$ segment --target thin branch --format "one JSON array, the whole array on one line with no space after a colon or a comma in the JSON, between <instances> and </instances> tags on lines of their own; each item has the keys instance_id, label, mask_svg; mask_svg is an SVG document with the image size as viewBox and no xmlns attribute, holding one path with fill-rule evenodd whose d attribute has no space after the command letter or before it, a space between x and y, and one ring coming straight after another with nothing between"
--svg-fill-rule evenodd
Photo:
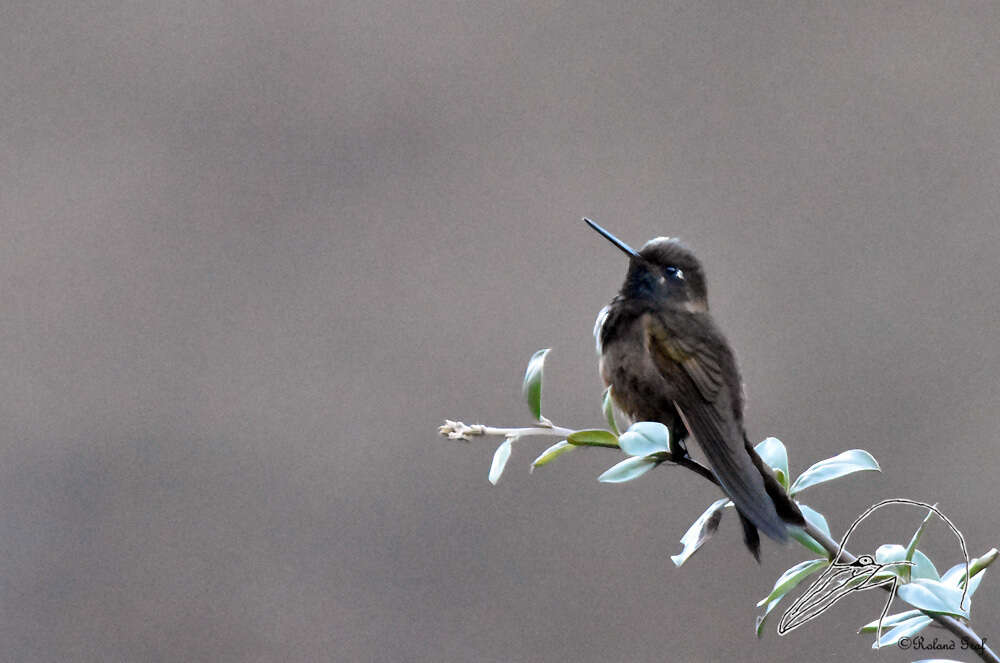
<instances>
[{"instance_id":1,"label":"thin branch","mask_svg":"<svg viewBox=\"0 0 1000 663\"><path fill-rule=\"evenodd\" d=\"M721 488L721 484L711 469L699 463L687 455L676 457L668 453L666 461L689 469Z\"/></svg>"},{"instance_id":2,"label":"thin branch","mask_svg":"<svg viewBox=\"0 0 1000 663\"><path fill-rule=\"evenodd\" d=\"M455 440L469 440L470 436L501 436L511 438L517 438L527 436L548 436L567 437L577 431L552 425L548 420L544 420L539 426L530 427L510 428L494 427L477 424L468 425L460 421L445 420L444 424L439 427L439 434Z\"/></svg>"},{"instance_id":3,"label":"thin branch","mask_svg":"<svg viewBox=\"0 0 1000 663\"><path fill-rule=\"evenodd\" d=\"M445 420L444 424L439 427L439 434L450 439L469 441L470 437L483 436L502 436L508 438L517 438L529 436L553 436L567 438L578 431L554 425L545 419L540 426L512 428L504 427L495 427L478 424L469 425L459 421ZM678 456L665 452L663 462L675 464L686 468L692 471L718 486L722 487L711 469L699 463L687 455Z\"/></svg>"},{"instance_id":4,"label":"thin branch","mask_svg":"<svg viewBox=\"0 0 1000 663\"><path fill-rule=\"evenodd\" d=\"M941 626L971 645L970 649L974 650L983 660L989 663L1000 663L1000 658L969 625L951 616L921 611ZM804 531L821 545L828 552L831 559L840 551L840 545L824 532L807 522ZM857 557L844 548L839 557L845 562L850 563L856 561ZM887 592L889 587L883 587Z\"/></svg>"},{"instance_id":5,"label":"thin branch","mask_svg":"<svg viewBox=\"0 0 1000 663\"><path fill-rule=\"evenodd\" d=\"M439 433L451 439L469 440L469 436L503 436L507 438L517 438L525 436L554 436L566 438L577 431L571 429L554 426L549 420L543 420L539 426L515 428L490 427L479 424L468 425L458 421L446 420L444 425L439 427ZM1000 658L969 625L951 616L921 611L940 625L970 645L969 649L976 652L982 660L988 663L1000 663ZM855 562L857 557L846 549L841 549L839 543L807 521L803 530L824 548L831 559L840 552L840 558L847 563ZM686 455L677 456L667 453L664 462L670 462L686 468L721 488L719 481L710 469ZM882 587L888 591L889 587Z\"/></svg>"}]
</instances>

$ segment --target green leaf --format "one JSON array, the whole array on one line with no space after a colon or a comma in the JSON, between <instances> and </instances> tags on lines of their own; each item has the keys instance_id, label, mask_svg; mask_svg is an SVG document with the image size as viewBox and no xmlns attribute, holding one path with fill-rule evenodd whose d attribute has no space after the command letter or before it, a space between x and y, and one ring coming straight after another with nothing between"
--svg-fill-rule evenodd
<instances>
[{"instance_id":1,"label":"green leaf","mask_svg":"<svg viewBox=\"0 0 1000 663\"><path fill-rule=\"evenodd\" d=\"M608 431L604 430L595 429L576 431L568 436L567 441L571 444L579 446L596 446L612 448L619 448L618 437Z\"/></svg>"},{"instance_id":2,"label":"green leaf","mask_svg":"<svg viewBox=\"0 0 1000 663\"><path fill-rule=\"evenodd\" d=\"M796 502L805 519L818 529L832 538L829 526L825 518L821 513L802 503ZM789 530L789 536L814 553L825 555L829 555L828 551L810 536L800 529L792 526Z\"/></svg>"},{"instance_id":3,"label":"green leaf","mask_svg":"<svg viewBox=\"0 0 1000 663\"><path fill-rule=\"evenodd\" d=\"M839 583L838 589L846 593L848 590L856 588L866 584L869 582L869 578L865 574L860 574L848 578L845 582Z\"/></svg>"},{"instance_id":4,"label":"green leaf","mask_svg":"<svg viewBox=\"0 0 1000 663\"><path fill-rule=\"evenodd\" d=\"M934 511L929 509L927 514L915 532L906 548L906 560L911 561L919 541L930 520L934 516ZM903 578L909 581L912 570L909 568L905 568Z\"/></svg>"},{"instance_id":5,"label":"green leaf","mask_svg":"<svg viewBox=\"0 0 1000 663\"><path fill-rule=\"evenodd\" d=\"M954 566L947 571L941 578L942 583L961 589L965 586L966 575L965 570L965 564L961 563ZM974 594L982 580L986 571L985 567L976 567L974 564L969 567L974 574L969 581L967 597L971 597Z\"/></svg>"},{"instance_id":6,"label":"green leaf","mask_svg":"<svg viewBox=\"0 0 1000 663\"><path fill-rule=\"evenodd\" d=\"M819 554L828 554L825 548L803 531L796 528L790 528L788 533L790 537L799 543L811 552Z\"/></svg>"},{"instance_id":7,"label":"green leaf","mask_svg":"<svg viewBox=\"0 0 1000 663\"><path fill-rule=\"evenodd\" d=\"M522 387L522 393L534 418L538 420L542 420L541 411L542 377L545 359L551 349L543 349L534 353L528 363Z\"/></svg>"},{"instance_id":8,"label":"green leaf","mask_svg":"<svg viewBox=\"0 0 1000 663\"><path fill-rule=\"evenodd\" d=\"M885 633L874 643L871 648L876 649L896 644L898 641L905 637L911 637L933 622L932 618L922 614L918 616L901 622Z\"/></svg>"},{"instance_id":9,"label":"green leaf","mask_svg":"<svg viewBox=\"0 0 1000 663\"><path fill-rule=\"evenodd\" d=\"M825 558L820 559L806 560L788 569L777 579L771 592L767 597L758 602L756 606L761 607L770 602L781 598L799 584L807 577L828 566L830 562Z\"/></svg>"},{"instance_id":10,"label":"green leaf","mask_svg":"<svg viewBox=\"0 0 1000 663\"><path fill-rule=\"evenodd\" d=\"M852 449L814 464L800 475L791 486L788 494L793 495L809 487L844 476L851 473L868 470L880 471L880 467L874 457L866 451L858 449Z\"/></svg>"},{"instance_id":11,"label":"green leaf","mask_svg":"<svg viewBox=\"0 0 1000 663\"><path fill-rule=\"evenodd\" d=\"M763 612L756 617L755 631L758 638L762 637L765 622L769 614L786 595L806 578L830 563L825 559L807 560L787 570L778 578L772 591L768 597L757 604L759 608L766 602L767 604ZM819 552L825 553L822 547Z\"/></svg>"},{"instance_id":12,"label":"green leaf","mask_svg":"<svg viewBox=\"0 0 1000 663\"><path fill-rule=\"evenodd\" d=\"M890 562L904 561L906 557L906 549L902 546L898 544L883 544L876 550L875 559L877 562L882 564Z\"/></svg>"},{"instance_id":13,"label":"green leaf","mask_svg":"<svg viewBox=\"0 0 1000 663\"><path fill-rule=\"evenodd\" d=\"M941 582L957 587L961 587L964 586L966 577L966 565L963 563L959 563L948 569L941 577ZM971 572L971 564L970 566L970 574Z\"/></svg>"},{"instance_id":14,"label":"green leaf","mask_svg":"<svg viewBox=\"0 0 1000 663\"><path fill-rule=\"evenodd\" d=\"M762 613L756 617L755 624L755 631L757 638L761 638L766 619L772 610L780 602L781 598L773 600L767 605Z\"/></svg>"},{"instance_id":15,"label":"green leaf","mask_svg":"<svg viewBox=\"0 0 1000 663\"><path fill-rule=\"evenodd\" d=\"M961 591L965 585L965 564L958 564L951 568L946 573L942 575L941 582L946 585L954 587ZM970 599L974 595L985 575L985 568L981 568L976 574L971 577L968 586L968 591L966 595L966 601L961 607L971 610L969 603Z\"/></svg>"},{"instance_id":16,"label":"green leaf","mask_svg":"<svg viewBox=\"0 0 1000 663\"><path fill-rule=\"evenodd\" d=\"M974 576L970 579L968 589L967 596L967 600L974 594L985 575L985 571L981 571L981 572Z\"/></svg>"},{"instance_id":17,"label":"green leaf","mask_svg":"<svg viewBox=\"0 0 1000 663\"><path fill-rule=\"evenodd\" d=\"M821 513L802 503L797 503L805 519L821 531L832 538L832 534L826 519Z\"/></svg>"},{"instance_id":18,"label":"green leaf","mask_svg":"<svg viewBox=\"0 0 1000 663\"><path fill-rule=\"evenodd\" d=\"M959 606L962 596L962 590L939 581L924 579L916 579L909 583L899 586L897 593L900 598L913 606L926 611L968 618L968 611Z\"/></svg>"},{"instance_id":19,"label":"green leaf","mask_svg":"<svg viewBox=\"0 0 1000 663\"><path fill-rule=\"evenodd\" d=\"M940 577L932 561L921 550L914 550L912 556L904 546L896 544L884 544L876 550L875 559L878 563L883 564L894 562L911 562L912 566L900 563L886 568L874 577L877 578L886 578L895 575L906 582L918 578L939 581Z\"/></svg>"},{"instance_id":20,"label":"green leaf","mask_svg":"<svg viewBox=\"0 0 1000 663\"><path fill-rule=\"evenodd\" d=\"M898 544L883 544L875 551L875 561L881 564L885 564L905 561L906 553L906 549L902 546ZM900 564L894 564L891 566L887 567L873 577L877 579L895 576L904 579L905 567L908 565Z\"/></svg>"},{"instance_id":21,"label":"green leaf","mask_svg":"<svg viewBox=\"0 0 1000 663\"><path fill-rule=\"evenodd\" d=\"M755 446L755 450L767 464L771 467L782 486L787 490L789 485L789 471L787 451L784 444L778 439L770 436Z\"/></svg>"},{"instance_id":22,"label":"green leaf","mask_svg":"<svg viewBox=\"0 0 1000 663\"><path fill-rule=\"evenodd\" d=\"M997 549L993 548L981 557L970 560L969 570L970 576L968 596L971 597L978 587L987 568L997 557ZM966 567L964 563L959 563L947 570L941 577L941 582L959 588L964 588L966 581Z\"/></svg>"},{"instance_id":23,"label":"green leaf","mask_svg":"<svg viewBox=\"0 0 1000 663\"><path fill-rule=\"evenodd\" d=\"M679 554L670 556L673 562L678 568L691 557L717 530L725 506L729 502L729 498L721 498L713 503L707 510L698 517L685 533L680 540L683 546L682 550Z\"/></svg>"},{"instance_id":24,"label":"green leaf","mask_svg":"<svg viewBox=\"0 0 1000 663\"><path fill-rule=\"evenodd\" d=\"M927 514L916 531L915 532L906 548L907 555L906 558L908 561L912 559L912 554L916 547L926 527L931 519L935 514L935 511L929 509Z\"/></svg>"},{"instance_id":25,"label":"green leaf","mask_svg":"<svg viewBox=\"0 0 1000 663\"><path fill-rule=\"evenodd\" d=\"M662 452L669 452L669 432L666 426L657 422L642 421L634 424L618 438L618 444L624 452L632 456L647 456L651 454Z\"/></svg>"},{"instance_id":26,"label":"green leaf","mask_svg":"<svg viewBox=\"0 0 1000 663\"><path fill-rule=\"evenodd\" d=\"M921 550L915 550L912 558L913 566L903 568L909 568L910 575L910 579L927 579L939 581L940 577L936 568L932 561Z\"/></svg>"},{"instance_id":27,"label":"green leaf","mask_svg":"<svg viewBox=\"0 0 1000 663\"><path fill-rule=\"evenodd\" d=\"M512 447L512 438L507 438L499 445L494 454L489 474L489 480L491 484L496 485L500 478L504 470L506 464L510 456Z\"/></svg>"},{"instance_id":28,"label":"green leaf","mask_svg":"<svg viewBox=\"0 0 1000 663\"><path fill-rule=\"evenodd\" d=\"M658 464L658 460L655 458L634 456L618 463L607 470L598 477L598 481L609 483L619 483L632 480L644 474Z\"/></svg>"},{"instance_id":29,"label":"green leaf","mask_svg":"<svg viewBox=\"0 0 1000 663\"><path fill-rule=\"evenodd\" d=\"M611 386L608 386L603 395L602 410L611 431L617 435L620 431L615 420L614 411L615 406L611 396Z\"/></svg>"},{"instance_id":30,"label":"green leaf","mask_svg":"<svg viewBox=\"0 0 1000 663\"><path fill-rule=\"evenodd\" d=\"M575 447L565 439L551 446L541 453L533 462L531 467L531 471L538 467L542 467L564 453Z\"/></svg>"},{"instance_id":31,"label":"green leaf","mask_svg":"<svg viewBox=\"0 0 1000 663\"><path fill-rule=\"evenodd\" d=\"M995 561L1000 553L996 548L993 548L983 555L970 561L970 575L976 575L979 571L988 567Z\"/></svg>"},{"instance_id":32,"label":"green leaf","mask_svg":"<svg viewBox=\"0 0 1000 663\"><path fill-rule=\"evenodd\" d=\"M904 612L888 615L882 620L882 625L884 634L890 628L914 617L924 615L920 610L910 610ZM876 631L878 627L878 620L874 620L862 626L857 633L871 633Z\"/></svg>"}]
</instances>

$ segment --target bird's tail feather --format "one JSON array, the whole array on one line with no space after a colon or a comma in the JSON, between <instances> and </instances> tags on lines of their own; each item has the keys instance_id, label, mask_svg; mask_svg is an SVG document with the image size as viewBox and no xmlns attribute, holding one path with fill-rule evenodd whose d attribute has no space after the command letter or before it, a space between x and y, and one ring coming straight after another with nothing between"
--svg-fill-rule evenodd
<instances>
[{"instance_id":1,"label":"bird's tail feather","mask_svg":"<svg viewBox=\"0 0 1000 663\"><path fill-rule=\"evenodd\" d=\"M732 499L737 509L745 519L770 538L782 542L787 540L786 520L778 512L775 498L785 493L769 471L765 472L777 488L776 493L773 486L769 489L759 456L751 448L748 454L738 445L734 453L730 440L739 445L738 441L745 438L742 428L737 422L731 422L730 430L720 430L720 419L699 408L688 408L683 411L677 407L689 431L698 443L727 495ZM784 511L790 502L786 495L781 506ZM744 525L745 538L747 538L747 529Z\"/></svg>"},{"instance_id":2,"label":"bird's tail feather","mask_svg":"<svg viewBox=\"0 0 1000 663\"><path fill-rule=\"evenodd\" d=\"M760 538L756 527L744 514L738 511L738 513L744 533L744 540L745 544L759 564L760 561Z\"/></svg>"},{"instance_id":3,"label":"bird's tail feather","mask_svg":"<svg viewBox=\"0 0 1000 663\"><path fill-rule=\"evenodd\" d=\"M744 435L745 446L751 458L764 480L764 486L767 493L771 498L778 514L785 522L800 526L805 525L805 520L796 503L789 497L784 488L778 481L773 472L764 462Z\"/></svg>"}]
</instances>

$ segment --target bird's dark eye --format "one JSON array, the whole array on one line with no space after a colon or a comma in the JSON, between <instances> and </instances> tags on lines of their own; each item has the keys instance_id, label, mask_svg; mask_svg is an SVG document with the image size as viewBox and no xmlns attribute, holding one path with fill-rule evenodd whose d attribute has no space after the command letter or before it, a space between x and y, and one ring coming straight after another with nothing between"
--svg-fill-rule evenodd
<instances>
[{"instance_id":1,"label":"bird's dark eye","mask_svg":"<svg viewBox=\"0 0 1000 663\"><path fill-rule=\"evenodd\" d=\"M666 277L670 279L676 281L683 281L685 277L683 270L673 266L669 266L665 268Z\"/></svg>"},{"instance_id":2,"label":"bird's dark eye","mask_svg":"<svg viewBox=\"0 0 1000 663\"><path fill-rule=\"evenodd\" d=\"M867 555L862 555L858 557L858 562L863 565L871 565L875 563L875 560L871 556Z\"/></svg>"}]
</instances>

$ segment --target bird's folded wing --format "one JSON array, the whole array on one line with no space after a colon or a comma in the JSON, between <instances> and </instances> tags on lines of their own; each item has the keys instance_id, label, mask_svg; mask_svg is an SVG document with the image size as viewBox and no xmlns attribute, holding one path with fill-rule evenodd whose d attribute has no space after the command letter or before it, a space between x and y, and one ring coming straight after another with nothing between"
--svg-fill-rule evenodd
<instances>
[{"instance_id":1,"label":"bird's folded wing","mask_svg":"<svg viewBox=\"0 0 1000 663\"><path fill-rule=\"evenodd\" d=\"M702 398L709 403L715 403L724 385L723 369L720 363L721 358L711 351L702 343L670 334L660 319L654 316L647 316L645 323L647 338L647 344L658 366L663 373L663 362L673 362L679 365L694 384Z\"/></svg>"},{"instance_id":2,"label":"bird's folded wing","mask_svg":"<svg viewBox=\"0 0 1000 663\"><path fill-rule=\"evenodd\" d=\"M712 347L723 345L694 341L682 341L670 333L662 321L655 316L647 316L645 326L649 351L659 371L678 393L675 404L691 434L699 445L724 489L740 511L768 536L782 541L787 538L786 528L764 486L764 479L745 448L742 428L733 413L733 402L724 378L724 365L732 358L720 356Z\"/></svg>"}]
</instances>

